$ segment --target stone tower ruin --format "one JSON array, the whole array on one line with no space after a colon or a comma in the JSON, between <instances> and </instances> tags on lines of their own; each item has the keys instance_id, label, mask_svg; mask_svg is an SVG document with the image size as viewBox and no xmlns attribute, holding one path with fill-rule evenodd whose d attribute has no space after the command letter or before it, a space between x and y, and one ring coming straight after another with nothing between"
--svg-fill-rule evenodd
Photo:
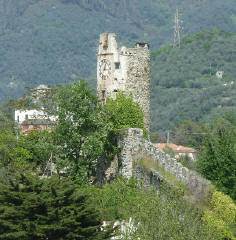
<instances>
[{"instance_id":1,"label":"stone tower ruin","mask_svg":"<svg viewBox=\"0 0 236 240\"><path fill-rule=\"evenodd\" d=\"M116 41L116 37L114 33L104 33L100 35L100 39L98 52L97 69L97 90L98 96L104 104L107 97L115 99L118 91L123 91L128 95L131 93L134 101L138 102L143 111L144 115L144 120L145 128L149 131L150 121L150 56L149 45L146 43L136 43L136 48L127 48L123 46L119 48Z\"/></svg>"}]
</instances>

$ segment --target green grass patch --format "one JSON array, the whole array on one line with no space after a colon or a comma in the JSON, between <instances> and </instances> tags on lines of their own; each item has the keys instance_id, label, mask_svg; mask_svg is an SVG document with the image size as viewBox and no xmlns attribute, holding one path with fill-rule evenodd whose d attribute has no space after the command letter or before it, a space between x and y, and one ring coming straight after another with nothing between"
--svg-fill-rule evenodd
<instances>
[{"instance_id":1,"label":"green grass patch","mask_svg":"<svg viewBox=\"0 0 236 240\"><path fill-rule=\"evenodd\" d=\"M138 162L138 163L148 171L150 171L150 169L154 169L160 173L163 176L164 180L165 181L171 186L183 193L183 195L189 195L190 193L190 192L186 185L185 186L182 182L172 175L164 170L164 168L160 167L151 157L147 156L142 156Z\"/></svg>"}]
</instances>

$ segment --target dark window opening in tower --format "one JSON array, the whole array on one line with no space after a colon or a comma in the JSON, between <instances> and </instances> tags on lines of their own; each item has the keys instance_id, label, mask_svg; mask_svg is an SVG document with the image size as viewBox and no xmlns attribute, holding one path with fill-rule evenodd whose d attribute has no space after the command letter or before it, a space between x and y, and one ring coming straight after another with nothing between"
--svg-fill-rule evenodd
<instances>
[{"instance_id":1,"label":"dark window opening in tower","mask_svg":"<svg viewBox=\"0 0 236 240\"><path fill-rule=\"evenodd\" d=\"M108 43L106 41L103 46L103 49L106 50L107 50L108 46Z\"/></svg>"},{"instance_id":2,"label":"dark window opening in tower","mask_svg":"<svg viewBox=\"0 0 236 240\"><path fill-rule=\"evenodd\" d=\"M115 69L120 69L120 62L115 62Z\"/></svg>"},{"instance_id":3,"label":"dark window opening in tower","mask_svg":"<svg viewBox=\"0 0 236 240\"><path fill-rule=\"evenodd\" d=\"M103 49L107 49L108 47L108 34L106 34L104 35L103 44Z\"/></svg>"},{"instance_id":4,"label":"dark window opening in tower","mask_svg":"<svg viewBox=\"0 0 236 240\"><path fill-rule=\"evenodd\" d=\"M25 117L26 121L28 118L28 114L26 114Z\"/></svg>"},{"instance_id":5,"label":"dark window opening in tower","mask_svg":"<svg viewBox=\"0 0 236 240\"><path fill-rule=\"evenodd\" d=\"M116 89L114 89L113 92L118 92L118 90Z\"/></svg>"}]
</instances>

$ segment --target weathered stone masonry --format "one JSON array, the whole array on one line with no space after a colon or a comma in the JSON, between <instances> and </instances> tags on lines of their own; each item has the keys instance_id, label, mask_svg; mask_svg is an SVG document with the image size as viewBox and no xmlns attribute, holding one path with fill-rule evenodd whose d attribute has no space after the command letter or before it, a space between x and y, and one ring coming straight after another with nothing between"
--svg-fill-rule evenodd
<instances>
[{"instance_id":1,"label":"weathered stone masonry","mask_svg":"<svg viewBox=\"0 0 236 240\"><path fill-rule=\"evenodd\" d=\"M134 101L138 102L143 111L144 115L144 120L145 128L149 131L150 123L150 56L149 45L146 43L137 43L135 48L127 48L123 45L120 49L118 47L114 33L105 33L100 35L100 39L98 52L97 71L97 87L98 97L105 103L107 97L115 98L118 91L124 91L128 95L131 93Z\"/></svg>"},{"instance_id":2,"label":"weathered stone masonry","mask_svg":"<svg viewBox=\"0 0 236 240\"><path fill-rule=\"evenodd\" d=\"M168 173L174 176L178 180L188 187L192 194L198 198L198 199L203 198L208 191L211 183L207 180L198 175L197 173L185 167L174 159L156 147L150 142L143 138L143 131L140 129L134 129L126 129L124 133L120 135L119 140L119 145L122 149L120 155L121 167L119 171L124 177L128 178L133 177L137 179L142 179L147 186L154 185L158 188L158 184L164 179L159 172L153 169L148 172L141 166L137 163L143 156L149 156L149 158L161 167Z\"/></svg>"}]
</instances>

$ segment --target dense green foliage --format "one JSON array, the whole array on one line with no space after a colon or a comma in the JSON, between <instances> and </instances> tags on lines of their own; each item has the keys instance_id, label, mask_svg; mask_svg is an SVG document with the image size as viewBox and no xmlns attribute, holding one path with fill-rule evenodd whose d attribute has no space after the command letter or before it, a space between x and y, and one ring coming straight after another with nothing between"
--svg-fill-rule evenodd
<instances>
[{"instance_id":1,"label":"dense green foliage","mask_svg":"<svg viewBox=\"0 0 236 240\"><path fill-rule=\"evenodd\" d=\"M30 132L29 132L25 135L20 135L17 140L17 149L21 150L20 153L25 153L27 157L24 162L29 165L30 169L36 171L36 168L40 174L44 174L45 175L49 174L48 164L52 163L50 162L55 162L55 159L59 154L58 146L55 145L54 135L50 132L46 131L40 131L36 129ZM23 163L23 159L22 159L21 155L17 158L19 158L19 166ZM17 156L15 153L14 157L16 158ZM14 161L14 165L16 165L16 162Z\"/></svg>"},{"instance_id":2,"label":"dense green foliage","mask_svg":"<svg viewBox=\"0 0 236 240\"><path fill-rule=\"evenodd\" d=\"M40 92L33 89L29 89L29 93L24 95L22 99L13 102L19 109L30 108L43 108L48 114L57 116L56 125L50 132L37 131L33 131L25 135L21 135L17 141L17 145L29 153L28 161L32 163L45 175L49 163L56 163L58 173L69 176L73 179L81 183L87 182L91 177L96 175L97 163L98 158L111 159L117 151L116 140L117 129L136 127L142 128L147 136L143 121L143 114L141 109L138 104L133 101L131 96L126 98L122 93L118 93L117 100L108 99L107 104L103 107L85 81L81 80L73 84L67 84L53 89L49 89Z\"/></svg>"},{"instance_id":3,"label":"dense green foliage","mask_svg":"<svg viewBox=\"0 0 236 240\"><path fill-rule=\"evenodd\" d=\"M129 234L129 239L133 240L139 238L146 240L151 240L156 237L161 240L170 239L213 240L223 240L227 235L229 240L233 240L232 233L228 225L233 223L236 212L236 207L230 198L218 192L214 192L213 196L210 201L210 211L205 211L192 207L189 203L184 200L182 195L177 191L165 186L161 189L161 195L157 195L154 191L148 191L143 189L137 182L132 179L128 181L124 179L119 178L111 183L101 187L89 185L77 185L73 182L65 178L60 180L57 176L47 179L39 179L36 175L15 175L8 184L4 184L0 183L0 239L17 239L21 240L34 239L107 239L115 229L111 228L114 221L118 220L132 223L128 225L126 234ZM109 224L105 232L100 231L101 224L105 219ZM115 235L120 235L120 232L116 232Z\"/></svg>"},{"instance_id":4,"label":"dense green foliage","mask_svg":"<svg viewBox=\"0 0 236 240\"><path fill-rule=\"evenodd\" d=\"M219 0L209 0L199 1L179 0L174 2L170 0L142 0L123 0L119 1L101 0L56 0L52 1L46 0L0 0L0 19L1 23L0 30L0 69L1 73L0 94L0 103L11 97L19 97L27 86L34 87L42 83L53 85L60 83L72 82L79 77L89 78L92 85L95 86L96 62L96 52L98 37L101 32L117 32L120 43L134 46L135 41L148 41L153 49L172 41L173 35L173 24L176 5L180 8L182 24L184 28L182 35L196 33L205 29L217 28L236 33L236 8L234 0L223 1Z\"/></svg>"},{"instance_id":5,"label":"dense green foliage","mask_svg":"<svg viewBox=\"0 0 236 240\"><path fill-rule=\"evenodd\" d=\"M230 195L236 201L236 127L225 119L220 119L214 124L212 129L210 133L205 137L202 150L199 157L198 162L198 168L201 173L207 178L213 182L219 190L225 193Z\"/></svg>"},{"instance_id":6,"label":"dense green foliage","mask_svg":"<svg viewBox=\"0 0 236 240\"><path fill-rule=\"evenodd\" d=\"M14 135L8 130L0 130L0 157L1 165L6 165L10 160L10 155L14 148L16 144L16 139Z\"/></svg>"},{"instance_id":7,"label":"dense green foliage","mask_svg":"<svg viewBox=\"0 0 236 240\"><path fill-rule=\"evenodd\" d=\"M236 72L236 56L234 48L236 36L222 31L213 30L211 31L206 31L186 37L182 41L181 48L166 47L153 52L152 71L151 111L152 113L152 128L156 130L166 130L171 129L176 125L181 123L185 120L191 120L195 122L209 122L215 119L227 111L232 110L236 110L235 86ZM223 79L218 79L215 75L217 71L224 71Z\"/></svg>"},{"instance_id":8,"label":"dense green foliage","mask_svg":"<svg viewBox=\"0 0 236 240\"><path fill-rule=\"evenodd\" d=\"M14 169L17 163L18 163L26 168L25 164L28 162L34 171L37 169L38 173L44 176L50 174L50 164L56 164L53 170L62 175L67 176L80 183L85 183L95 177L99 158L112 159L118 150L116 143L117 130L130 127L139 127L144 129L145 134L142 111L138 104L133 101L131 96L127 98L121 93L118 94L117 100L108 99L107 104L103 107L85 81L81 80L73 84L68 84L44 91L36 91L33 89L29 89L29 93L24 95L22 99L13 102L20 109L42 107L47 114L56 116L56 126L52 128L50 132L35 130L30 132L25 135L21 135L17 138L10 132L3 129L0 133L0 151L1 155L0 159L4 167L9 167L11 164Z\"/></svg>"},{"instance_id":9,"label":"dense green foliage","mask_svg":"<svg viewBox=\"0 0 236 240\"><path fill-rule=\"evenodd\" d=\"M96 174L97 161L98 157L107 156L106 147L111 144L109 141L110 132L112 131L112 123L106 119L107 117L98 101L97 97L92 93L85 81L81 81L73 84L69 84L59 87L57 94L55 96L55 101L57 104L56 116L58 117L54 133L56 144L62 153L59 160L58 164L60 164L62 169L67 168L67 172L75 181L76 179L80 182L86 182L92 176Z\"/></svg>"},{"instance_id":10,"label":"dense green foliage","mask_svg":"<svg viewBox=\"0 0 236 240\"><path fill-rule=\"evenodd\" d=\"M135 240L139 237L144 240L151 240L155 239L162 240L170 239L181 240L187 239L196 240L213 240L223 240L225 235L222 237L221 232L216 231L216 225L212 224L203 224L202 219L201 221L202 216L208 215L208 212L201 212L200 208L198 211L186 202L181 194L168 188L163 187L161 191L161 195L157 195L154 191L146 191L132 179L129 181L119 178L108 185L103 186L101 189L95 188L88 189L91 199L93 203L107 220L125 220L127 224L131 216L133 225L132 231L126 230L131 235L125 239ZM228 212L232 214L231 219L235 214L235 209L223 205ZM216 221L227 214L223 214L214 210L214 214L221 215L214 218ZM223 229L228 229L225 225ZM219 203L216 207L220 208ZM228 198L225 199L229 202Z\"/></svg>"},{"instance_id":11,"label":"dense green foliage","mask_svg":"<svg viewBox=\"0 0 236 240\"><path fill-rule=\"evenodd\" d=\"M121 92L120 91L117 95L115 100L111 99L107 99L107 101L105 105L105 110L107 111L108 119L113 123L113 127L116 131L118 129L129 128L139 128L143 129L144 132L147 137L147 132L144 128L144 116L141 108L138 103L133 101L132 96L127 97Z\"/></svg>"},{"instance_id":12,"label":"dense green foliage","mask_svg":"<svg viewBox=\"0 0 236 240\"><path fill-rule=\"evenodd\" d=\"M42 180L35 176L27 176L21 175L11 181L8 185L4 184L0 184L0 239L8 240L56 239L54 240L65 239L71 240L78 239L84 240L107 239L110 235L110 230L101 232L101 227L102 221L101 216L88 202L88 196L81 192L78 186L67 179L59 180L56 176L49 179Z\"/></svg>"},{"instance_id":13,"label":"dense green foliage","mask_svg":"<svg viewBox=\"0 0 236 240\"><path fill-rule=\"evenodd\" d=\"M205 225L209 227L213 227L214 225L215 230L215 234L221 239L231 239L235 240L235 233L233 229L236 227L236 206L233 201L230 197L220 192L216 191L214 191L211 198L209 203L210 207L209 211L205 211L203 215L202 219Z\"/></svg>"},{"instance_id":14,"label":"dense green foliage","mask_svg":"<svg viewBox=\"0 0 236 240\"><path fill-rule=\"evenodd\" d=\"M10 102L8 101L1 105L0 106L0 128L3 129L11 129L11 131L15 131L13 130L15 126L14 118L13 114L14 108Z\"/></svg>"},{"instance_id":15,"label":"dense green foliage","mask_svg":"<svg viewBox=\"0 0 236 240\"><path fill-rule=\"evenodd\" d=\"M0 168L9 168L12 170L11 171L27 169L30 165L30 161L33 156L32 156L30 151L28 151L28 147L24 149L23 142L23 138L22 138L18 141L16 137L12 132L7 129L5 130L0 130ZM29 146L32 143L28 142ZM2 177L1 175L0 178Z\"/></svg>"}]
</instances>

